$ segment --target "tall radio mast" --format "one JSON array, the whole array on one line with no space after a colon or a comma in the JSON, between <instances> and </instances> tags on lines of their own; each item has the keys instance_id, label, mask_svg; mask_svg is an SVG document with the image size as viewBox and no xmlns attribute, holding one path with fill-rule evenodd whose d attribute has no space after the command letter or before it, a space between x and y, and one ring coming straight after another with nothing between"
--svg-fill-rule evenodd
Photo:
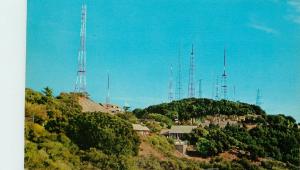
<instances>
[{"instance_id":1,"label":"tall radio mast","mask_svg":"<svg viewBox=\"0 0 300 170\"><path fill-rule=\"evenodd\" d=\"M78 53L78 62L77 77L75 87L75 92L78 92L86 94L87 93L86 88L86 29L87 11L87 7L85 2L84 1L82 5L81 16L81 22L80 41L80 47Z\"/></svg>"},{"instance_id":2,"label":"tall radio mast","mask_svg":"<svg viewBox=\"0 0 300 170\"><path fill-rule=\"evenodd\" d=\"M194 63L194 47L192 43L192 49L190 57L190 62L189 77L188 95L189 98L195 97L195 93L194 80L195 64Z\"/></svg>"},{"instance_id":3,"label":"tall radio mast","mask_svg":"<svg viewBox=\"0 0 300 170\"><path fill-rule=\"evenodd\" d=\"M227 97L227 81L226 66L226 50L224 47L224 59L223 68L223 72L222 76L223 82L222 86L223 90L223 99L225 99L226 101Z\"/></svg>"}]
</instances>

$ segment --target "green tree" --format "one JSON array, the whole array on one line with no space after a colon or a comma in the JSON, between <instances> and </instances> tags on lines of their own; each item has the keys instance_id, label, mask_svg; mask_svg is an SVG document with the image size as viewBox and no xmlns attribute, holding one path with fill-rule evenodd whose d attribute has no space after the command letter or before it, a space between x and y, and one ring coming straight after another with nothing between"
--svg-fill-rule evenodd
<instances>
[{"instance_id":1,"label":"green tree","mask_svg":"<svg viewBox=\"0 0 300 170\"><path fill-rule=\"evenodd\" d=\"M69 124L67 128L67 133L70 138L82 149L88 149L93 147L102 151L106 154L125 155L127 154L132 155L137 155L140 142L138 137L131 124L115 116L110 115L105 113L95 112L93 113L89 113L77 115L69 120Z\"/></svg>"},{"instance_id":2,"label":"green tree","mask_svg":"<svg viewBox=\"0 0 300 170\"><path fill-rule=\"evenodd\" d=\"M216 149L216 145L215 141L211 141L204 138L200 138L198 142L196 144L197 151L201 154L199 155L205 156L209 156L216 155L218 151L217 147Z\"/></svg>"},{"instance_id":3,"label":"green tree","mask_svg":"<svg viewBox=\"0 0 300 170\"><path fill-rule=\"evenodd\" d=\"M42 91L46 97L51 98L53 98L53 90L47 86L48 87L45 87L43 91Z\"/></svg>"}]
</instances>

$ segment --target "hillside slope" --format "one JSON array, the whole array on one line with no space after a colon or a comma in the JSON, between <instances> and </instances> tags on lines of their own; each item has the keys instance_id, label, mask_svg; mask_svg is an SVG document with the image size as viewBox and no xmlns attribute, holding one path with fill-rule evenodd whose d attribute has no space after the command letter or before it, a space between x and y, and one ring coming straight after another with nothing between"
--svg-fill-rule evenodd
<instances>
[{"instance_id":1,"label":"hillside slope","mask_svg":"<svg viewBox=\"0 0 300 170\"><path fill-rule=\"evenodd\" d=\"M26 89L25 107L25 169L88 169L161 170L200 170L210 168L237 170L249 169L253 170L276 169L299 169L300 137L300 131L294 119L290 116L258 114L262 111L255 106L224 102L218 102L200 99L187 99L170 103L153 106L144 110L140 109L137 113L144 113L138 116L142 119L138 119L130 112L113 115L100 112L94 112L84 113L78 99L83 96L76 93L63 93L54 97L50 88L45 88L41 93L30 89ZM251 129L244 126L230 125L221 128L217 125L199 126L190 133L181 138L188 141L192 152L198 152L194 155L187 156L176 152L173 139L159 134L161 127L167 128L177 123L169 116L176 111L181 117L178 123L185 124L185 119L202 118L198 113L205 113L204 115L213 121L221 121L227 117L241 119L242 115L235 115L235 113L243 113L246 111L253 119L243 121L255 125ZM144 122L152 131L149 136L139 137L132 127L132 122L137 123ZM100 109L97 103L84 99L87 109ZM222 110L217 114L213 114L216 108Z\"/></svg>"},{"instance_id":2,"label":"hillside slope","mask_svg":"<svg viewBox=\"0 0 300 170\"><path fill-rule=\"evenodd\" d=\"M204 98L190 98L186 99L178 100L168 103L164 103L156 105L150 106L144 109L137 109L133 111L139 118L146 114L153 113L158 113L167 116L172 119L177 118L180 120L188 120L192 118L199 118L203 116L210 115L234 115L238 116L251 115L259 115L263 116L267 113L258 106L250 104L225 100L215 100Z\"/></svg>"},{"instance_id":3,"label":"hillside slope","mask_svg":"<svg viewBox=\"0 0 300 170\"><path fill-rule=\"evenodd\" d=\"M108 113L109 111L108 109L101 105L93 101L92 100L85 97L79 97L78 100L79 105L82 107L82 112L103 112Z\"/></svg>"},{"instance_id":4,"label":"hillside slope","mask_svg":"<svg viewBox=\"0 0 300 170\"><path fill-rule=\"evenodd\" d=\"M180 136L180 140L187 140L192 149L193 153L198 157L205 158L214 158L220 156L224 158L233 156L239 159L235 161L249 162L257 166L271 169L276 167L280 164L281 169L295 169L300 168L300 130L296 121L293 117L280 114L278 115L268 115L258 106L245 103L235 102L223 100L217 101L209 99L202 99L191 98L150 106L144 109L137 109L133 111L136 116L143 120L145 124L149 123L150 128L161 129L163 123L162 118L171 120L173 125L194 125L199 126L191 132Z\"/></svg>"}]
</instances>

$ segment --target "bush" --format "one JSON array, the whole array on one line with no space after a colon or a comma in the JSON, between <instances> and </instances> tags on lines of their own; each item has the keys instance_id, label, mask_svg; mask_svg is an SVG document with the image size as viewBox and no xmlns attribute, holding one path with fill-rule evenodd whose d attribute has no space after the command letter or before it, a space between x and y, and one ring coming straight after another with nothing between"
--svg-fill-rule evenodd
<instances>
[{"instance_id":1,"label":"bush","mask_svg":"<svg viewBox=\"0 0 300 170\"><path fill-rule=\"evenodd\" d=\"M69 120L69 124L67 128L67 135L82 149L86 150L90 148L95 148L100 150L109 155L113 154L118 155L126 154L133 155L137 155L140 142L137 134L133 129L132 125L125 121L115 116L110 115L105 113L94 112L96 113L88 113L80 115L75 116Z\"/></svg>"},{"instance_id":2,"label":"bush","mask_svg":"<svg viewBox=\"0 0 300 170\"><path fill-rule=\"evenodd\" d=\"M92 169L92 167L96 169L101 168L99 169L107 170L111 169L112 170L116 169L125 170L133 169L134 165L134 161L132 157L128 156L121 155L118 157L114 155L107 155L105 154L101 151L94 148L91 148L83 153L81 158L82 158L84 166L81 168L86 169Z\"/></svg>"},{"instance_id":3,"label":"bush","mask_svg":"<svg viewBox=\"0 0 300 170\"><path fill-rule=\"evenodd\" d=\"M157 159L151 156L149 157L145 157L141 156L143 157L137 157L135 163L136 161L136 165L139 169L152 170L164 170L160 165L160 161Z\"/></svg>"},{"instance_id":4,"label":"bush","mask_svg":"<svg viewBox=\"0 0 300 170\"><path fill-rule=\"evenodd\" d=\"M135 124L139 121L138 120L133 113L129 112L125 112L123 113L118 113L117 116L123 119L132 123L136 123Z\"/></svg>"},{"instance_id":5,"label":"bush","mask_svg":"<svg viewBox=\"0 0 300 170\"><path fill-rule=\"evenodd\" d=\"M155 135L149 136L148 136L146 140L147 140L148 143L152 144L155 148L163 153L168 154L172 152L175 148L173 144L171 143L174 141L170 140L167 140L169 139L164 136Z\"/></svg>"},{"instance_id":6,"label":"bush","mask_svg":"<svg viewBox=\"0 0 300 170\"><path fill-rule=\"evenodd\" d=\"M250 164L252 163L248 160L244 158L241 159L237 161L237 162L243 166L245 168L243 169L252 170L256 170L260 169L257 165L253 164Z\"/></svg>"},{"instance_id":7,"label":"bush","mask_svg":"<svg viewBox=\"0 0 300 170\"><path fill-rule=\"evenodd\" d=\"M152 131L150 132L155 132L156 133L161 131L162 127L160 123L158 122L150 122L146 121L145 123L147 127Z\"/></svg>"},{"instance_id":8,"label":"bush","mask_svg":"<svg viewBox=\"0 0 300 170\"><path fill-rule=\"evenodd\" d=\"M41 125L30 122L25 122L25 168L34 169L79 169L80 165L80 161L79 156L76 156L78 149L71 141L70 139L63 134L56 134L50 133L46 130Z\"/></svg>"},{"instance_id":9,"label":"bush","mask_svg":"<svg viewBox=\"0 0 300 170\"><path fill-rule=\"evenodd\" d=\"M171 119L166 116L160 114L150 113L151 114L147 114L147 115L143 117L146 119L150 119L155 120L155 121L164 123L166 126L164 127L170 128L172 125L173 124Z\"/></svg>"},{"instance_id":10,"label":"bush","mask_svg":"<svg viewBox=\"0 0 300 170\"><path fill-rule=\"evenodd\" d=\"M199 152L201 156L212 156L217 154L218 152L218 148L217 150L215 141L211 141L204 138L200 138L198 142L196 144L197 151Z\"/></svg>"},{"instance_id":11,"label":"bush","mask_svg":"<svg viewBox=\"0 0 300 170\"><path fill-rule=\"evenodd\" d=\"M48 120L48 115L47 110L45 105L33 103L26 102L25 105L25 117L30 120L40 124L42 124L46 121Z\"/></svg>"},{"instance_id":12,"label":"bush","mask_svg":"<svg viewBox=\"0 0 300 170\"><path fill-rule=\"evenodd\" d=\"M189 98L171 102L172 103L164 103L156 105L150 106L144 110L140 109L136 109L132 112L138 117L142 117L152 113L157 113L166 116L173 121L177 116L180 121L184 121L189 120L193 118L200 118L206 115L215 115L219 114L228 115L240 115L238 116L247 115L265 115L265 112L261 108L257 106L239 102L234 102L225 100L215 101L216 100L201 98L203 99Z\"/></svg>"}]
</instances>

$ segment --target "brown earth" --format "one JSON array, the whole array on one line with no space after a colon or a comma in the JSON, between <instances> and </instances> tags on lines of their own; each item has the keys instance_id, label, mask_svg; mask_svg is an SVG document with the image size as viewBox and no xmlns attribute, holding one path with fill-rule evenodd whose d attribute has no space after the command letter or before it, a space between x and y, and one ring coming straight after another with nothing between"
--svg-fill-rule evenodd
<instances>
[{"instance_id":1,"label":"brown earth","mask_svg":"<svg viewBox=\"0 0 300 170\"><path fill-rule=\"evenodd\" d=\"M144 156L148 157L149 156L153 156L159 159L160 160L166 160L166 157L161 153L151 146L151 144L147 143L145 139L143 138L145 137L140 137L141 141L141 143L139 149L139 154L140 156Z\"/></svg>"},{"instance_id":2,"label":"brown earth","mask_svg":"<svg viewBox=\"0 0 300 170\"><path fill-rule=\"evenodd\" d=\"M250 124L246 124L247 131L248 130L250 130L256 127L258 126L256 124L252 125Z\"/></svg>"},{"instance_id":3,"label":"brown earth","mask_svg":"<svg viewBox=\"0 0 300 170\"><path fill-rule=\"evenodd\" d=\"M80 97L78 98L79 106L80 104L82 108L82 112L102 112L112 114L121 113L123 112L122 109L118 106L114 104L105 104L97 103L93 101L92 100L85 97Z\"/></svg>"},{"instance_id":4,"label":"brown earth","mask_svg":"<svg viewBox=\"0 0 300 170\"><path fill-rule=\"evenodd\" d=\"M82 112L99 112L97 111L101 112L108 113L110 112L103 106L102 106L99 104L91 100L84 97L79 97L78 101L80 106L82 107Z\"/></svg>"},{"instance_id":5,"label":"brown earth","mask_svg":"<svg viewBox=\"0 0 300 170\"><path fill-rule=\"evenodd\" d=\"M239 158L234 154L227 152L222 152L224 153L220 153L219 156L225 160L229 161L236 160Z\"/></svg>"},{"instance_id":6,"label":"brown earth","mask_svg":"<svg viewBox=\"0 0 300 170\"><path fill-rule=\"evenodd\" d=\"M166 160L167 158L165 155L153 147L152 148L151 144L147 143L144 136L140 136L141 142L139 149L139 155L149 157L147 156L152 156L159 159L160 160ZM185 155L176 150L174 150L172 154L174 156L178 158L184 158L189 159L195 161L205 162L209 162L212 158L211 157L207 157L207 158L193 156ZM217 156L219 156L225 160L230 161L238 159L238 157L234 154L227 152L223 152L225 153L221 153Z\"/></svg>"}]
</instances>

